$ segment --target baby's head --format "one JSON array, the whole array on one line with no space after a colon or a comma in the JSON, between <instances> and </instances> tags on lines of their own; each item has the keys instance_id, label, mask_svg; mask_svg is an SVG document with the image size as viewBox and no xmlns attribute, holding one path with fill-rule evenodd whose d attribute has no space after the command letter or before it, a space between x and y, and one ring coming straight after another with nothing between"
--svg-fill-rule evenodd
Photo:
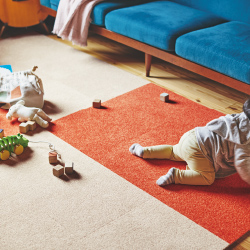
<instances>
[{"instance_id":1,"label":"baby's head","mask_svg":"<svg viewBox=\"0 0 250 250\"><path fill-rule=\"evenodd\" d=\"M243 111L248 118L250 119L250 98L248 99L247 99L243 105Z\"/></svg>"}]
</instances>

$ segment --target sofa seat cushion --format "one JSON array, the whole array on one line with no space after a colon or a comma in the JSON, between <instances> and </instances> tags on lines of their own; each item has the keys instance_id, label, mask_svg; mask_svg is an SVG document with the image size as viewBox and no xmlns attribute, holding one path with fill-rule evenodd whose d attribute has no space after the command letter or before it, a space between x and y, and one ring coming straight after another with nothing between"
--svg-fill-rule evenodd
<instances>
[{"instance_id":1,"label":"sofa seat cushion","mask_svg":"<svg viewBox=\"0 0 250 250\"><path fill-rule=\"evenodd\" d=\"M94 7L91 14L92 23L99 26L104 26L105 24L105 15L111 11L122 8L135 5L153 1L154 0L112 0L110 1L105 1L101 2L94 6Z\"/></svg>"},{"instance_id":2,"label":"sofa seat cushion","mask_svg":"<svg viewBox=\"0 0 250 250\"><path fill-rule=\"evenodd\" d=\"M130 7L124 8L112 11L105 16L105 27L109 30L134 39L161 49L170 51L174 51L176 39L180 36L188 32L212 26L224 22L224 20L212 14L208 13L168 1L156 1L152 2Z\"/></svg>"},{"instance_id":3,"label":"sofa seat cushion","mask_svg":"<svg viewBox=\"0 0 250 250\"><path fill-rule=\"evenodd\" d=\"M176 42L176 53L180 56L187 59L219 72L246 83L250 84L250 25L236 21L221 24L214 27L192 32L179 37Z\"/></svg>"}]
</instances>

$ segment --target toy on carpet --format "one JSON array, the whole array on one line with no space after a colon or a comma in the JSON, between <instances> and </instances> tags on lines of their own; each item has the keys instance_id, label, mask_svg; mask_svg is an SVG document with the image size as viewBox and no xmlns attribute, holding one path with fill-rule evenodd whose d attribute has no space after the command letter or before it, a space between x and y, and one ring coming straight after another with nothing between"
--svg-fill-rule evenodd
<instances>
[{"instance_id":1,"label":"toy on carpet","mask_svg":"<svg viewBox=\"0 0 250 250\"><path fill-rule=\"evenodd\" d=\"M99 99L95 99L93 102L93 107L96 108L101 108L101 100Z\"/></svg>"},{"instance_id":2,"label":"toy on carpet","mask_svg":"<svg viewBox=\"0 0 250 250\"><path fill-rule=\"evenodd\" d=\"M72 174L74 170L74 163L72 162L66 162L64 168L65 166L65 173L68 174Z\"/></svg>"},{"instance_id":3,"label":"toy on carpet","mask_svg":"<svg viewBox=\"0 0 250 250\"><path fill-rule=\"evenodd\" d=\"M54 166L53 169L53 175L57 177L62 177L60 176L64 175L64 167L60 165L56 165L58 166Z\"/></svg>"},{"instance_id":4,"label":"toy on carpet","mask_svg":"<svg viewBox=\"0 0 250 250\"><path fill-rule=\"evenodd\" d=\"M0 70L0 90L1 94L0 98L1 108L4 109L8 109L20 100L24 100L27 107L33 107L42 108L44 104L44 92L42 80L34 73L38 67L34 66L32 70L28 70L15 72L12 72L12 69L10 65L6 65L9 69L9 73L1 74Z\"/></svg>"},{"instance_id":5,"label":"toy on carpet","mask_svg":"<svg viewBox=\"0 0 250 250\"><path fill-rule=\"evenodd\" d=\"M17 135L14 135L3 137L0 139L0 158L3 160L7 160L10 156L11 153L16 153L14 154L19 155L23 153L25 147L26 148L27 147L29 142L32 143L47 143L49 144L49 148L55 153L61 157L56 151L54 146L49 142L45 141L31 141L24 137L22 134L18 133Z\"/></svg>"},{"instance_id":6,"label":"toy on carpet","mask_svg":"<svg viewBox=\"0 0 250 250\"><path fill-rule=\"evenodd\" d=\"M65 174L71 174L75 171L73 169L74 163L72 162L67 162L63 165L65 166L59 165L55 165L53 168L53 175L57 177L59 177ZM61 158L61 155L59 154L53 149L53 150L49 152L49 163L52 164L57 164L58 162L58 158Z\"/></svg>"},{"instance_id":7,"label":"toy on carpet","mask_svg":"<svg viewBox=\"0 0 250 250\"><path fill-rule=\"evenodd\" d=\"M58 176L56 177L60 177L65 174L67 175L69 174L73 174L74 170L74 163L72 162L66 162L64 166L58 165L53 167L53 175Z\"/></svg>"},{"instance_id":8,"label":"toy on carpet","mask_svg":"<svg viewBox=\"0 0 250 250\"><path fill-rule=\"evenodd\" d=\"M19 131L20 133L24 133L24 134L28 132L28 131L32 131L35 130L36 126L36 122L34 121L30 121L26 122L22 122L19 126Z\"/></svg>"},{"instance_id":9,"label":"toy on carpet","mask_svg":"<svg viewBox=\"0 0 250 250\"><path fill-rule=\"evenodd\" d=\"M41 126L41 127L46 128L49 126L49 122L52 120L42 109L33 107L28 107L24 106L25 102L22 100L20 100L14 105L10 107L8 113L6 114L6 118L10 120L13 118L11 117L18 118L18 121L23 122L30 121L34 121Z\"/></svg>"},{"instance_id":10,"label":"toy on carpet","mask_svg":"<svg viewBox=\"0 0 250 250\"><path fill-rule=\"evenodd\" d=\"M13 135L5 137L0 138L0 159L2 160L6 160L10 158L11 153L16 153L14 154L19 155L23 153L25 147L26 148L27 147L29 142L32 143L48 143L51 150L49 153L49 164L53 164L58 162L58 158L61 158L61 156L55 149L54 144L53 146L50 142L44 141L31 141L29 140L19 133L17 135ZM72 162L67 162L63 165L65 166L58 165L53 167L53 175L59 177L65 174L72 174L74 171L73 166L74 168L74 163ZM3 129L0 129L0 133L4 133Z\"/></svg>"},{"instance_id":11,"label":"toy on carpet","mask_svg":"<svg viewBox=\"0 0 250 250\"><path fill-rule=\"evenodd\" d=\"M169 94L165 93L162 93L160 96L160 100L164 102L170 101L169 100Z\"/></svg>"},{"instance_id":12,"label":"toy on carpet","mask_svg":"<svg viewBox=\"0 0 250 250\"><path fill-rule=\"evenodd\" d=\"M48 143L51 150L48 155L49 163L52 164L57 164L58 162L58 157L59 159L61 158L61 154L58 154L58 153L55 148L50 142L44 141L32 141L30 142L39 143ZM52 171L53 175L57 177L64 175L64 167L61 165L54 165Z\"/></svg>"},{"instance_id":13,"label":"toy on carpet","mask_svg":"<svg viewBox=\"0 0 250 250\"><path fill-rule=\"evenodd\" d=\"M54 146L50 143L46 141L31 141L29 142L40 143L48 143L51 150L48 155L49 163L54 165L52 171L53 175L57 177L60 177L64 175L64 174L68 175L69 174L73 174L74 172L74 163L72 162L67 162L63 165L55 165L57 164L59 159L61 159L61 154L58 153Z\"/></svg>"},{"instance_id":14,"label":"toy on carpet","mask_svg":"<svg viewBox=\"0 0 250 250\"><path fill-rule=\"evenodd\" d=\"M58 162L57 155L58 157L58 153L56 151L53 151L49 152L49 162L50 164L54 164Z\"/></svg>"},{"instance_id":15,"label":"toy on carpet","mask_svg":"<svg viewBox=\"0 0 250 250\"><path fill-rule=\"evenodd\" d=\"M23 153L25 147L29 146L28 145L29 140L24 137L19 133L16 135L15 135L4 137L0 139L0 156L1 160L8 160L12 152L16 154L17 155L19 155Z\"/></svg>"}]
</instances>

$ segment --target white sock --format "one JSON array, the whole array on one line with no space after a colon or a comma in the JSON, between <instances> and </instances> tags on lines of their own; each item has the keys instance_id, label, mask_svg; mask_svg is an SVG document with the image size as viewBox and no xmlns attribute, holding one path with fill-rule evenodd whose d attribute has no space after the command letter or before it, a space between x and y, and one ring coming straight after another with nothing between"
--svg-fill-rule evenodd
<instances>
[{"instance_id":1,"label":"white sock","mask_svg":"<svg viewBox=\"0 0 250 250\"><path fill-rule=\"evenodd\" d=\"M130 152L135 155L139 157L143 157L143 151L144 153L143 148L143 147L137 143L136 143L132 145L129 149Z\"/></svg>"},{"instance_id":2,"label":"white sock","mask_svg":"<svg viewBox=\"0 0 250 250\"><path fill-rule=\"evenodd\" d=\"M157 180L156 184L160 185L158 186L163 186L174 183L174 172L175 168L171 168L166 175L162 176Z\"/></svg>"}]
</instances>

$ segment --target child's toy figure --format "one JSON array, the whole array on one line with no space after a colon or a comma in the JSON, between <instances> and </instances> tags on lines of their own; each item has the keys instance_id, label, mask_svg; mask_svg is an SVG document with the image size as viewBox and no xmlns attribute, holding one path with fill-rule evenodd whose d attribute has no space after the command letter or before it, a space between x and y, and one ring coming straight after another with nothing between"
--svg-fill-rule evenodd
<instances>
[{"instance_id":1,"label":"child's toy figure","mask_svg":"<svg viewBox=\"0 0 250 250\"><path fill-rule=\"evenodd\" d=\"M159 178L156 183L161 186L173 183L177 184L198 185L210 185L214 182L215 178L219 178L228 176L237 172L244 181L250 184L250 98L243 104L243 113L223 116L210 122L204 127L198 127L184 134L177 145L163 145L147 147L143 147L138 144L133 144L129 149L131 153L140 157L146 158L168 159L176 161L183 161L187 162L186 170L180 170L176 168L171 168L166 175Z\"/></svg>"}]
</instances>

